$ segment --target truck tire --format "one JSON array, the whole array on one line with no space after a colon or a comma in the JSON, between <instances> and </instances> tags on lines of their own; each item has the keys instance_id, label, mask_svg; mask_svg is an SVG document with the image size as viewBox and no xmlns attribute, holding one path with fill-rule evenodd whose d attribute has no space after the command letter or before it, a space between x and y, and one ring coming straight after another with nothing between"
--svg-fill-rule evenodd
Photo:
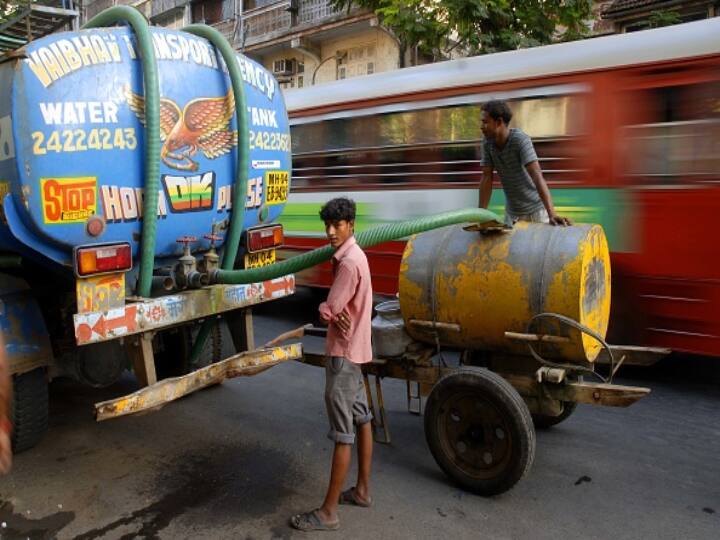
<instances>
[{"instance_id":1,"label":"truck tire","mask_svg":"<svg viewBox=\"0 0 720 540\"><path fill-rule=\"evenodd\" d=\"M497 495L509 490L528 473L534 458L536 442L530 413L525 403L515 389L501 377L483 368L463 367L444 377L435 385L426 403L424 424L427 443L433 456L440 467L448 476L466 490L485 496Z\"/></svg>"},{"instance_id":2,"label":"truck tire","mask_svg":"<svg viewBox=\"0 0 720 540\"><path fill-rule=\"evenodd\" d=\"M48 427L48 384L44 368L37 368L32 371L13 376L13 392L12 415L13 428L12 437L12 445L14 453L19 453L36 445L43 437Z\"/></svg>"},{"instance_id":3,"label":"truck tire","mask_svg":"<svg viewBox=\"0 0 720 540\"><path fill-rule=\"evenodd\" d=\"M190 364L190 357L194 340L197 335L197 327L186 325L166 330L158 334L156 338L162 340L161 352L156 354L156 369L159 380L170 377L174 377L187 374L194 370L205 367L222 359L222 328L219 320L214 322L202 351L194 366Z\"/></svg>"}]
</instances>

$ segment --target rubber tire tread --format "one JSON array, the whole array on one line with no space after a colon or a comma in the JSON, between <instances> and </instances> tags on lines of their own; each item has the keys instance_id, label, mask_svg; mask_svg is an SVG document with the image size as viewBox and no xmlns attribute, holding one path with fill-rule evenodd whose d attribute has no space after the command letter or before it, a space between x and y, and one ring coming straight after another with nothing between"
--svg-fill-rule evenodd
<instances>
[{"instance_id":1,"label":"rubber tire tread","mask_svg":"<svg viewBox=\"0 0 720 540\"><path fill-rule=\"evenodd\" d=\"M42 439L48 428L49 405L48 392L48 384L45 368L37 368L32 371L13 376L13 395L12 418L13 427L12 438L13 453L18 453L30 449Z\"/></svg>"},{"instance_id":2,"label":"rubber tire tread","mask_svg":"<svg viewBox=\"0 0 720 540\"><path fill-rule=\"evenodd\" d=\"M530 412L525 402L512 385L500 376L484 368L470 367L461 367L436 383L432 390L425 407L424 427L427 443L435 460L445 474L463 488L471 492L484 496L498 495L509 490L529 473L534 460L536 445L536 437ZM479 391L485 393L501 411L505 411L510 417L510 426L513 431L513 440L517 441L511 463L504 473L489 480L471 478L455 467L445 455L440 444L436 418L446 393L452 393L456 387L473 387Z\"/></svg>"},{"instance_id":3,"label":"rubber tire tread","mask_svg":"<svg viewBox=\"0 0 720 540\"><path fill-rule=\"evenodd\" d=\"M563 412L557 416L552 416L540 414L532 414L532 419L536 429L547 429L559 424L571 416L577 408L577 402L567 402L563 402Z\"/></svg>"}]
</instances>

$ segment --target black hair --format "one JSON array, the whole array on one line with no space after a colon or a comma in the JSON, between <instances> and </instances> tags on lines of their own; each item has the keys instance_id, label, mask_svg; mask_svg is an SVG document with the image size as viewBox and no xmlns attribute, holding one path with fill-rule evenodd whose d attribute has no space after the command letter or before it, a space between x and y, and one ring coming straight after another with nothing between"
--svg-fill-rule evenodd
<instances>
[{"instance_id":1,"label":"black hair","mask_svg":"<svg viewBox=\"0 0 720 540\"><path fill-rule=\"evenodd\" d=\"M491 100L482 105L482 110L486 112L493 120L503 120L506 125L509 124L512 118L513 114L506 101L500 100Z\"/></svg>"},{"instance_id":2,"label":"black hair","mask_svg":"<svg viewBox=\"0 0 720 540\"><path fill-rule=\"evenodd\" d=\"M319 213L321 218L324 222L341 221L341 220L354 221L356 216L356 205L354 201L348 198L342 197L338 198L335 198L327 202L321 209Z\"/></svg>"}]
</instances>

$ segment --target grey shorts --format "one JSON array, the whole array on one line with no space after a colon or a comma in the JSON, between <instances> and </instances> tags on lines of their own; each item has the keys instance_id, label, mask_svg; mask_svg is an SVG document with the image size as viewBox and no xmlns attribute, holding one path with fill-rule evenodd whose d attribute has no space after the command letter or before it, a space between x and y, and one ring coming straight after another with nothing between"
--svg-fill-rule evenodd
<instances>
[{"instance_id":1,"label":"grey shorts","mask_svg":"<svg viewBox=\"0 0 720 540\"><path fill-rule=\"evenodd\" d=\"M364 424L372 420L372 415L369 410L365 387L360 366L342 357L331 357L326 360L326 377L325 400L330 426L328 437L336 443L353 444L355 440L355 433L354 426Z\"/></svg>"},{"instance_id":2,"label":"grey shorts","mask_svg":"<svg viewBox=\"0 0 720 540\"><path fill-rule=\"evenodd\" d=\"M505 223L506 225L511 226L517 221L521 221L537 223L549 223L549 216L546 209L544 207L532 213L521 215L517 215L511 214L506 208Z\"/></svg>"}]
</instances>

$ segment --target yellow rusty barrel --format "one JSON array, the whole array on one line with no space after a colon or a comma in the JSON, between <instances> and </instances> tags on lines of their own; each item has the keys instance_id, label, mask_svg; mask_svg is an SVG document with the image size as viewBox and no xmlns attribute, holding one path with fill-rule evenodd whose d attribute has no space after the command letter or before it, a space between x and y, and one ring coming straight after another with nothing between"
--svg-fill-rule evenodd
<instances>
[{"instance_id":1,"label":"yellow rusty barrel","mask_svg":"<svg viewBox=\"0 0 720 540\"><path fill-rule=\"evenodd\" d=\"M557 313L571 318L604 337L607 330L610 307L610 261L605 233L600 225L578 225L570 227L557 227L541 224L519 223L509 232L488 234L466 231L460 226L448 227L414 236L408 242L402 258L399 285L401 310L408 333L419 342L435 343L437 338L442 345L466 349L499 351L516 354L528 354L527 345L506 339L505 331L525 333L533 315L545 312ZM593 361L600 351L600 345L592 338L555 321L541 320L535 327L538 331L567 337L568 341L561 344L542 344L542 356L569 361Z\"/></svg>"}]
</instances>

